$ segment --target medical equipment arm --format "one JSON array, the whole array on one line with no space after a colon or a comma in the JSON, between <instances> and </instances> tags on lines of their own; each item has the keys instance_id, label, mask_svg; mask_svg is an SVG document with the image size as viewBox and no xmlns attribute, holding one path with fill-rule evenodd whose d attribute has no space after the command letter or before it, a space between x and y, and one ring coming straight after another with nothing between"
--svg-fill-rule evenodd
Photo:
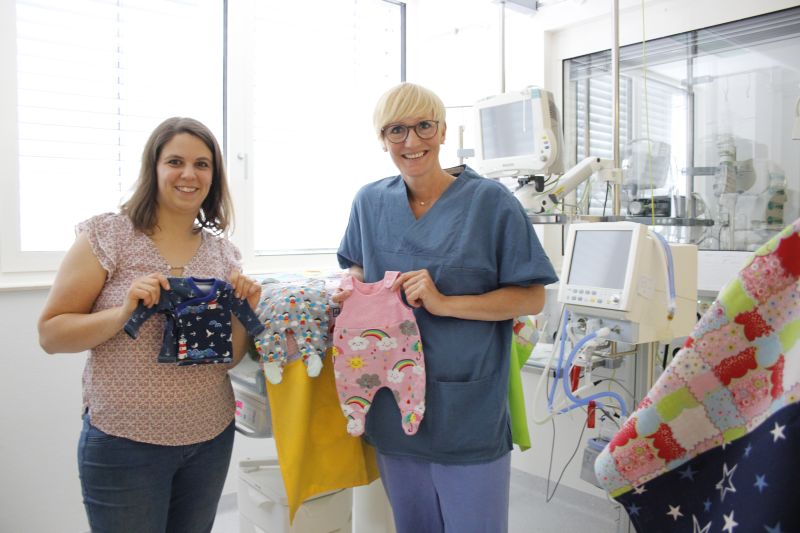
<instances>
[{"instance_id":1,"label":"medical equipment arm","mask_svg":"<svg viewBox=\"0 0 800 533\"><path fill-rule=\"evenodd\" d=\"M567 194L574 190L582 183L590 178L597 171L613 168L613 160L608 160L597 157L587 157L560 177L556 186L551 192L541 198L540 204L537 207L537 213L546 213L559 203Z\"/></svg>"}]
</instances>

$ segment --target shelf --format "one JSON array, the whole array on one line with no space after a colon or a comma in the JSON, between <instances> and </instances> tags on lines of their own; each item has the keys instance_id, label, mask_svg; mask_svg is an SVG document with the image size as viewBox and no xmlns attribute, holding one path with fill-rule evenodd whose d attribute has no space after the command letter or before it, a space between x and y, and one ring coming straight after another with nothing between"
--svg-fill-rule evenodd
<instances>
[{"instance_id":1,"label":"shelf","mask_svg":"<svg viewBox=\"0 0 800 533\"><path fill-rule=\"evenodd\" d=\"M562 213L554 214L532 214L528 213L528 219L533 224L562 224L590 222L602 222L625 221L637 222L645 225L694 227L701 226L713 226L715 221L707 219L696 219L665 217L657 217L653 218L648 216L628 217L630 216L615 216L611 215L607 216L585 215L578 216L566 215Z\"/></svg>"},{"instance_id":2,"label":"shelf","mask_svg":"<svg viewBox=\"0 0 800 533\"><path fill-rule=\"evenodd\" d=\"M607 216L604 221L629 221L636 222L647 225L664 226L684 226L688 227L703 226L713 226L715 221L708 219L696 219L669 217L662 217L638 216L634 217L624 216Z\"/></svg>"}]
</instances>

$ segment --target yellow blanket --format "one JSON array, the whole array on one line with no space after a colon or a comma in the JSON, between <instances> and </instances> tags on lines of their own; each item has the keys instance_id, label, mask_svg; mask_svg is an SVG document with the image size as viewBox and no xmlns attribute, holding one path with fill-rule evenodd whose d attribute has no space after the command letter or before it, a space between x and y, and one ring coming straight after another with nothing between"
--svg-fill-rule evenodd
<instances>
[{"instance_id":1,"label":"yellow blanket","mask_svg":"<svg viewBox=\"0 0 800 533\"><path fill-rule=\"evenodd\" d=\"M336 391L331 358L326 356L321 374L315 378L308 377L303 363L300 359L285 365L282 382L276 385L266 382L279 463L286 490L291 522L302 502L313 496L324 492L368 484L379 477L374 450L360 438L350 436L346 430L346 420L341 410Z\"/></svg>"}]
</instances>

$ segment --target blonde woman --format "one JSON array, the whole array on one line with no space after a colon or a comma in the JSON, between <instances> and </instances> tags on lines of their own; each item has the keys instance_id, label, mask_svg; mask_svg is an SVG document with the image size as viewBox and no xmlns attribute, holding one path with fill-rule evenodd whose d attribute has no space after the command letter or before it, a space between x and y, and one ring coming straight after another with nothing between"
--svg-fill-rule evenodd
<instances>
[{"instance_id":1,"label":"blonde woman","mask_svg":"<svg viewBox=\"0 0 800 533\"><path fill-rule=\"evenodd\" d=\"M402 271L393 288L403 291L406 302L413 307L425 355L426 381L426 410L416 435L406 435L401 427L399 410L389 389L378 390L366 418L365 439L376 448L381 474L399 533L444 532L499 532L507 530L510 469L511 433L507 406L512 318L540 312L544 304L544 286L558 280L520 204L503 185L483 178L467 166L444 170L438 158L447 130L444 104L432 91L418 85L403 82L380 97L374 113L374 128L381 146L390 155L400 174L365 185L354 199L348 226L338 251L339 263L361 281L376 282L388 271ZM346 306L349 292L344 290L334 297Z\"/></svg>"}]
</instances>

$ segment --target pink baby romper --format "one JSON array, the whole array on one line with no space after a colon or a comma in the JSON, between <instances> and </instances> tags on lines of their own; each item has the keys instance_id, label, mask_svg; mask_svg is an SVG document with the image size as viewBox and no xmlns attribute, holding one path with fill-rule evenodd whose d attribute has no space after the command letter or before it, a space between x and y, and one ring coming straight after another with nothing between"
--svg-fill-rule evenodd
<instances>
[{"instance_id":1,"label":"pink baby romper","mask_svg":"<svg viewBox=\"0 0 800 533\"><path fill-rule=\"evenodd\" d=\"M401 421L405 434L412 435L416 433L425 411L425 368L420 335L412 309L402 301L399 291L392 291L391 287L400 272L387 271L382 282L364 283L349 276L342 280L341 289L353 291L344 302L335 323L332 351L336 385L343 413L348 420L347 432L356 437L364 432L366 415L376 392L383 387L389 388L393 393L402 417Z\"/></svg>"}]
</instances>

